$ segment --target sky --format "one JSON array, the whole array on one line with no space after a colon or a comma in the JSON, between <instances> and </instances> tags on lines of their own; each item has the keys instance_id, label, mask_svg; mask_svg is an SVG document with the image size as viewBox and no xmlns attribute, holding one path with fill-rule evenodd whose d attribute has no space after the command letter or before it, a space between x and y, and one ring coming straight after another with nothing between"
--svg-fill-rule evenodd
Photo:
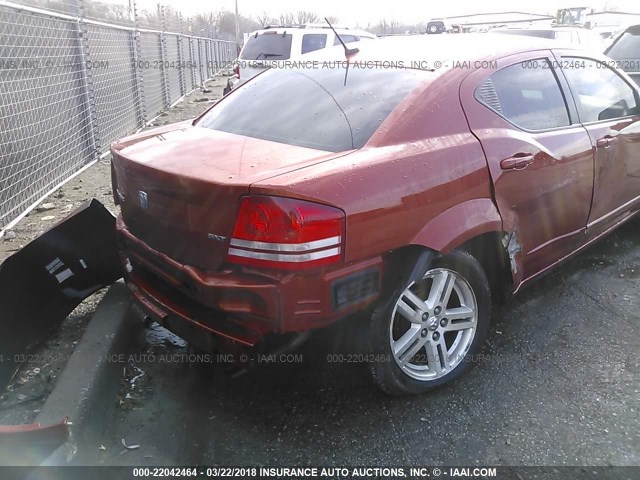
<instances>
[{"instance_id":1,"label":"sky","mask_svg":"<svg viewBox=\"0 0 640 480\"><path fill-rule=\"evenodd\" d=\"M446 2L438 2L426 0L393 0L389 1L363 0L320 0L312 1L290 0L237 0L240 15L256 17L264 12L277 17L280 13L295 12L302 10L314 11L321 16L336 16L340 25L365 27L369 22L375 24L382 19L395 20L401 23L411 24L428 21L431 17L441 17L477 13L491 13L503 11L521 11L531 13L548 13L555 14L555 9L578 6L588 6L599 11L612 6L621 11L640 13L640 1L636 0L521 0L485 0L478 2L467 0L453 0ZM225 9L233 12L235 5L234 0L162 0L162 3L169 5L189 16L199 13ZM139 7L155 9L158 0L137 0Z\"/></svg>"}]
</instances>

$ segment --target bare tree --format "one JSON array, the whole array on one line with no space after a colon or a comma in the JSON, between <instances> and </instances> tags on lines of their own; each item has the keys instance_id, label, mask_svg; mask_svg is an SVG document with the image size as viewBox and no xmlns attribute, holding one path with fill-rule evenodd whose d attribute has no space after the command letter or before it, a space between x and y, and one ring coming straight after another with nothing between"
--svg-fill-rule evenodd
<instances>
[{"instance_id":1,"label":"bare tree","mask_svg":"<svg viewBox=\"0 0 640 480\"><path fill-rule=\"evenodd\" d=\"M303 11L298 11L296 15L297 23L302 24L313 23L317 23L320 19L318 15L314 12L302 10Z\"/></svg>"},{"instance_id":2,"label":"bare tree","mask_svg":"<svg viewBox=\"0 0 640 480\"><path fill-rule=\"evenodd\" d=\"M398 20L392 19L389 20L385 19L381 19L377 24L373 26L370 24L367 25L366 30L378 34L383 35L396 34L408 32L419 33L422 24L413 25L401 24Z\"/></svg>"},{"instance_id":3,"label":"bare tree","mask_svg":"<svg viewBox=\"0 0 640 480\"><path fill-rule=\"evenodd\" d=\"M375 26L374 26L372 30L376 33L379 34L384 34L391 33L388 31L389 27L387 22L385 18L379 21L379 23Z\"/></svg>"},{"instance_id":4,"label":"bare tree","mask_svg":"<svg viewBox=\"0 0 640 480\"><path fill-rule=\"evenodd\" d=\"M271 16L270 16L265 12L262 13L262 14L256 17L256 20L259 25L260 23L260 26L264 27L272 23L273 20Z\"/></svg>"},{"instance_id":5,"label":"bare tree","mask_svg":"<svg viewBox=\"0 0 640 480\"><path fill-rule=\"evenodd\" d=\"M192 18L192 31L194 34L213 38L221 38L230 40L235 38L235 13L227 11L218 11L203 14L199 14ZM261 27L254 19L245 17L241 15L239 19L240 32L250 32Z\"/></svg>"},{"instance_id":6,"label":"bare tree","mask_svg":"<svg viewBox=\"0 0 640 480\"><path fill-rule=\"evenodd\" d=\"M94 11L102 13L101 18L105 18L120 21L129 21L129 10L128 5L107 4L97 3L87 3L87 5L85 8L89 15Z\"/></svg>"},{"instance_id":7,"label":"bare tree","mask_svg":"<svg viewBox=\"0 0 640 480\"><path fill-rule=\"evenodd\" d=\"M295 18L293 13L283 13L281 14L280 14L276 22L274 22L280 25L290 25L295 23Z\"/></svg>"},{"instance_id":8,"label":"bare tree","mask_svg":"<svg viewBox=\"0 0 640 480\"><path fill-rule=\"evenodd\" d=\"M138 14L139 24L143 27L156 29L160 28L160 24L158 16L157 11L141 10Z\"/></svg>"},{"instance_id":9,"label":"bare tree","mask_svg":"<svg viewBox=\"0 0 640 480\"><path fill-rule=\"evenodd\" d=\"M192 18L192 22L193 34L214 38L219 37L222 30L221 26L222 20L222 12L210 12L208 13L199 14Z\"/></svg>"},{"instance_id":10,"label":"bare tree","mask_svg":"<svg viewBox=\"0 0 640 480\"><path fill-rule=\"evenodd\" d=\"M271 25L288 25L299 24L324 23L324 18L312 11L302 10L295 12L290 12L282 13L276 17L271 17L265 12L255 17L255 21L260 25L264 26ZM337 16L328 16L329 21L333 24L337 23Z\"/></svg>"}]
</instances>

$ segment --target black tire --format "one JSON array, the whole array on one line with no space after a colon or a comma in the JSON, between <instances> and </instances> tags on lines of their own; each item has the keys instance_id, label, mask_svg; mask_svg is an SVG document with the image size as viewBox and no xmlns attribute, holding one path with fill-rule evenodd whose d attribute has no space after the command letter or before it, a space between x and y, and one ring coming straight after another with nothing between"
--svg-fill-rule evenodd
<instances>
[{"instance_id":1,"label":"black tire","mask_svg":"<svg viewBox=\"0 0 640 480\"><path fill-rule=\"evenodd\" d=\"M403 285L393 292L385 303L374 311L369 328L369 344L372 361L369 365L370 373L375 384L386 393L392 395L404 395L425 393L448 383L457 378L474 363L473 359L483 346L490 323L491 309L491 294L488 280L479 262L466 251L457 250L433 260L426 273L447 270L449 275L454 272L464 279L475 297L476 305L475 312L475 334L468 340L466 353L456 357L458 363L440 377L431 379L416 379L401 369L393 353L391 344L393 340L392 325L392 315L401 297L409 285ZM442 332L443 342L446 334L447 338L458 333ZM432 335L432 332L425 328L421 333L428 332L425 336Z\"/></svg>"}]
</instances>

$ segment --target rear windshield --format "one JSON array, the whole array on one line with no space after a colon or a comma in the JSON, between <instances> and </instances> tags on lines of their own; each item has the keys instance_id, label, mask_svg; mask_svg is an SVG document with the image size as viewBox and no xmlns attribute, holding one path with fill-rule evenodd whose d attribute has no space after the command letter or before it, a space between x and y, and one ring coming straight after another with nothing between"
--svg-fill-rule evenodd
<instances>
[{"instance_id":1,"label":"rear windshield","mask_svg":"<svg viewBox=\"0 0 640 480\"><path fill-rule=\"evenodd\" d=\"M259 75L219 102L200 119L199 126L236 134L315 149L335 152L360 148L364 145L393 109L422 81L433 73L417 70L370 68L356 68L352 66L349 70L345 87L345 70L341 68L295 69L273 69Z\"/></svg>"},{"instance_id":2,"label":"rear windshield","mask_svg":"<svg viewBox=\"0 0 640 480\"><path fill-rule=\"evenodd\" d=\"M610 57L615 60L640 59L640 30L636 35L629 32L624 32L620 38L613 44L607 54ZM640 70L637 66L632 70Z\"/></svg>"},{"instance_id":3,"label":"rear windshield","mask_svg":"<svg viewBox=\"0 0 640 480\"><path fill-rule=\"evenodd\" d=\"M240 58L247 60L276 60L280 59L285 60L290 58L292 38L292 34L279 34L275 32L250 36L247 41L242 51Z\"/></svg>"}]
</instances>

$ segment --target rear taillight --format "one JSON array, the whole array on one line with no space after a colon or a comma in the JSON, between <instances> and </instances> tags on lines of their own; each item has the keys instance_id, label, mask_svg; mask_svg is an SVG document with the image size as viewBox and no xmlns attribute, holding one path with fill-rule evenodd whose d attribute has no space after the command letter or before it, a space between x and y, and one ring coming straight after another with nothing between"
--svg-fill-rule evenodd
<instances>
[{"instance_id":1,"label":"rear taillight","mask_svg":"<svg viewBox=\"0 0 640 480\"><path fill-rule=\"evenodd\" d=\"M229 262L278 269L297 270L340 262L342 255L344 213L336 208L311 202L288 198L256 195L243 197L240 202L239 211L229 248L228 256Z\"/></svg>"},{"instance_id":2,"label":"rear taillight","mask_svg":"<svg viewBox=\"0 0 640 480\"><path fill-rule=\"evenodd\" d=\"M234 71L235 76L239 79L240 79L240 68L239 64L235 66Z\"/></svg>"}]
</instances>

